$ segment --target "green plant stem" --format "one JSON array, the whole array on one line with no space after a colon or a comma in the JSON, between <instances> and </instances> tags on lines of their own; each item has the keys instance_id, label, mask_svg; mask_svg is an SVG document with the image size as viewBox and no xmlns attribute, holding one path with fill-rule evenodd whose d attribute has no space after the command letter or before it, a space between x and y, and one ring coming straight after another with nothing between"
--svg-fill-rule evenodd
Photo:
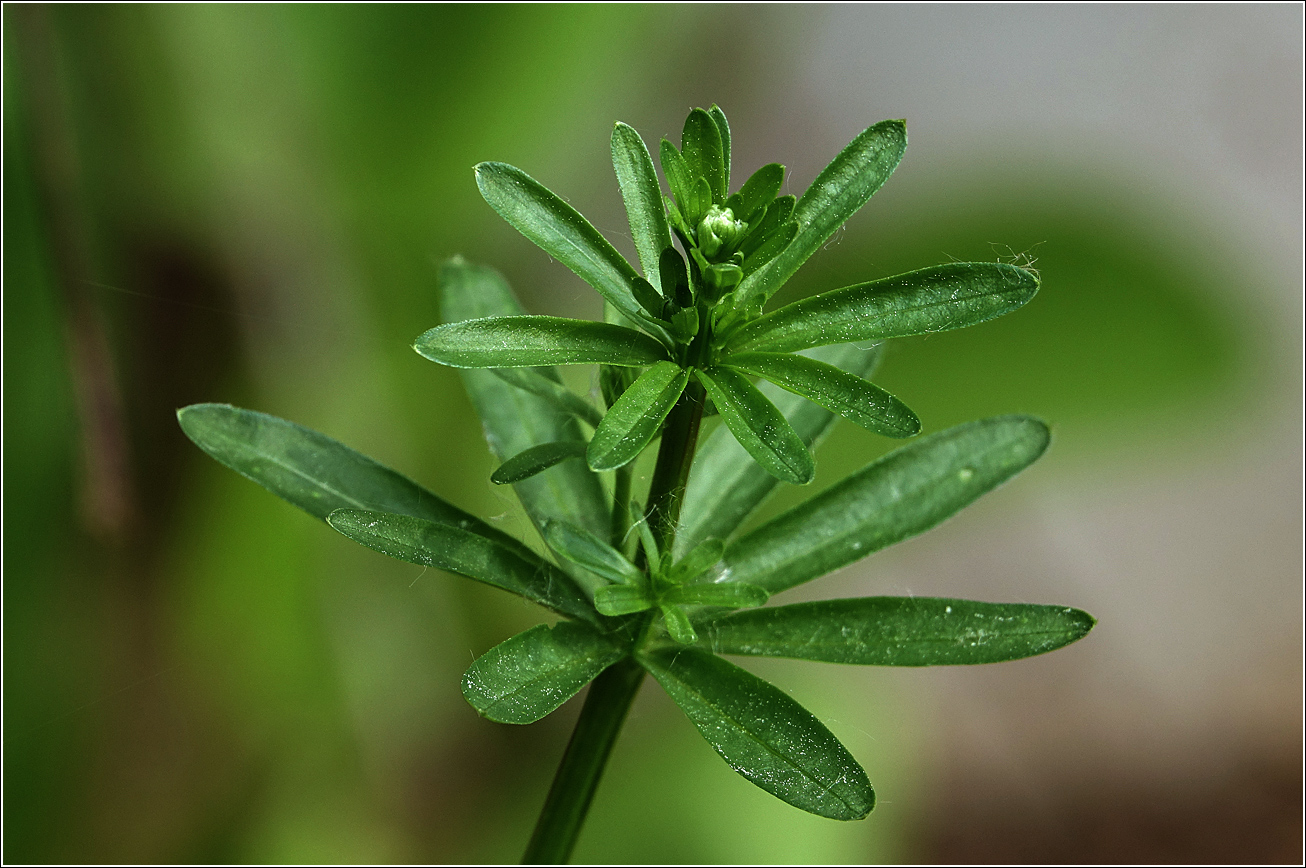
<instances>
[{"instance_id":1,"label":"green plant stem","mask_svg":"<svg viewBox=\"0 0 1306 868\"><path fill-rule=\"evenodd\" d=\"M625 541L630 528L631 519L629 506L631 499L632 466L628 464L615 471L610 545L621 551L625 552Z\"/></svg>"},{"instance_id":2,"label":"green plant stem","mask_svg":"<svg viewBox=\"0 0 1306 868\"><path fill-rule=\"evenodd\" d=\"M705 389L697 379L692 380L668 416L650 488L648 502L648 516L653 534L661 550L668 552L673 544L689 473L695 451L705 403Z\"/></svg>"},{"instance_id":3,"label":"green plant stem","mask_svg":"<svg viewBox=\"0 0 1306 868\"><path fill-rule=\"evenodd\" d=\"M522 861L526 864L561 864L568 861L609 756L631 704L644 677L644 669L630 656L607 669L593 681L569 743L560 764Z\"/></svg>"}]
</instances>

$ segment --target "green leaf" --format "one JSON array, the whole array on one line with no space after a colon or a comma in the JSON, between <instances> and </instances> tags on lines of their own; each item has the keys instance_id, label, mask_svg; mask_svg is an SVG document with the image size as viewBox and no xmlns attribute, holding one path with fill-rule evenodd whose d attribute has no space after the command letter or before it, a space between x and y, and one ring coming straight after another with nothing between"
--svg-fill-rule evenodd
<instances>
[{"instance_id":1,"label":"green leaf","mask_svg":"<svg viewBox=\"0 0 1306 868\"><path fill-rule=\"evenodd\" d=\"M488 204L519 232L588 283L606 299L637 320L639 308L632 294L630 284L637 274L627 261L579 212L521 170L503 163L485 162L475 167L477 185Z\"/></svg>"},{"instance_id":2,"label":"green leaf","mask_svg":"<svg viewBox=\"0 0 1306 868\"><path fill-rule=\"evenodd\" d=\"M666 358L666 348L643 332L611 324L547 316L501 316L447 323L433 328L422 334L413 345L419 354L433 361L459 368L535 367L557 364L599 363L630 366L644 366Z\"/></svg>"},{"instance_id":3,"label":"green leaf","mask_svg":"<svg viewBox=\"0 0 1306 868\"><path fill-rule=\"evenodd\" d=\"M211 457L318 519L324 519L336 509L349 508L390 512L447 524L494 540L524 552L530 551L517 540L458 508L413 481L329 437L280 418L223 404L196 404L177 411L178 421L185 434Z\"/></svg>"},{"instance_id":4,"label":"green leaf","mask_svg":"<svg viewBox=\"0 0 1306 868\"><path fill-rule=\"evenodd\" d=\"M601 412L591 403L554 380L529 368L498 368L490 370L494 375L508 383L531 394L544 399L557 408L584 421L592 427L597 427L602 417Z\"/></svg>"},{"instance_id":5,"label":"green leaf","mask_svg":"<svg viewBox=\"0 0 1306 868\"><path fill-rule=\"evenodd\" d=\"M653 603L646 588L627 585L614 585L601 586L595 592L595 606L601 614L614 617L644 611L652 607Z\"/></svg>"},{"instance_id":6,"label":"green leaf","mask_svg":"<svg viewBox=\"0 0 1306 868\"><path fill-rule=\"evenodd\" d=\"M668 590L662 597L662 601L669 604L738 608L763 606L768 600L770 595L762 588L750 584L729 581L706 584L680 585Z\"/></svg>"},{"instance_id":7,"label":"green leaf","mask_svg":"<svg viewBox=\"0 0 1306 868\"><path fill-rule=\"evenodd\" d=\"M697 228L713 204L713 196L710 182L704 177L698 176L691 187L689 193L689 198L686 204L685 216L695 230L695 234L693 240L697 241Z\"/></svg>"},{"instance_id":8,"label":"green leaf","mask_svg":"<svg viewBox=\"0 0 1306 868\"><path fill-rule=\"evenodd\" d=\"M587 444L575 417L559 411L555 403L503 381L500 371L464 370L459 373L477 413L491 450L501 462L540 443L566 441ZM518 498L536 527L550 519L564 520L581 527L607 527L612 515L600 479L585 463L567 461L512 486ZM470 319L521 314L521 308L504 279L491 268L472 265L457 257L441 267L442 313L447 323ZM589 590L603 583L598 577L577 570L572 574ZM554 368L543 368L529 372L562 386ZM616 309L608 303L604 309Z\"/></svg>"},{"instance_id":9,"label":"green leaf","mask_svg":"<svg viewBox=\"0 0 1306 868\"><path fill-rule=\"evenodd\" d=\"M727 195L723 144L717 123L708 112L700 108L694 108L687 117L682 134L682 154L692 173L707 180L711 202L707 204L723 205Z\"/></svg>"},{"instance_id":10,"label":"green leaf","mask_svg":"<svg viewBox=\"0 0 1306 868\"><path fill-rule=\"evenodd\" d=\"M652 285L670 298L671 293L663 290L659 273L659 258L662 251L672 245L660 188L653 162L644 141L634 129L624 123L617 123L612 134L611 145L613 164L627 213L636 250L645 276Z\"/></svg>"},{"instance_id":11,"label":"green leaf","mask_svg":"<svg viewBox=\"0 0 1306 868\"><path fill-rule=\"evenodd\" d=\"M745 274L753 272L761 268L786 248L796 235L798 230L798 224L792 220L783 224L776 230L767 234L766 239L746 256L742 268Z\"/></svg>"},{"instance_id":12,"label":"green leaf","mask_svg":"<svg viewBox=\"0 0 1306 868\"><path fill-rule=\"evenodd\" d=\"M769 473L781 480L795 484L807 484L815 475L814 461L804 442L777 408L745 377L727 368L713 368L697 372L711 399L730 431L750 455Z\"/></svg>"},{"instance_id":13,"label":"green leaf","mask_svg":"<svg viewBox=\"0 0 1306 868\"><path fill-rule=\"evenodd\" d=\"M907 143L905 121L888 119L862 132L821 172L799 201L794 212L794 218L799 224L799 231L793 242L764 268L746 278L739 291L745 304L765 302L790 278L807 259L883 185L902 159Z\"/></svg>"},{"instance_id":14,"label":"green leaf","mask_svg":"<svg viewBox=\"0 0 1306 868\"><path fill-rule=\"evenodd\" d=\"M743 326L728 339L726 353L751 351L786 352L833 343L882 340L888 338L932 333L975 325L1013 311L1032 299L1039 287L1038 278L1029 271L1003 263L952 263L828 292L790 304Z\"/></svg>"},{"instance_id":15,"label":"green leaf","mask_svg":"<svg viewBox=\"0 0 1306 868\"><path fill-rule=\"evenodd\" d=\"M696 580L719 563L724 553L725 545L724 541L719 539L706 539L697 545L679 561L675 563L666 579L673 583L682 583Z\"/></svg>"},{"instance_id":16,"label":"green leaf","mask_svg":"<svg viewBox=\"0 0 1306 868\"><path fill-rule=\"evenodd\" d=\"M778 163L772 163L763 166L751 175L738 192L730 196L725 206L730 208L736 219L752 224L755 216L760 218L760 212L775 200L783 184L785 167Z\"/></svg>"},{"instance_id":17,"label":"green leaf","mask_svg":"<svg viewBox=\"0 0 1306 868\"><path fill-rule=\"evenodd\" d=\"M864 818L874 807L874 793L864 771L830 731L797 702L771 684L710 653L694 648L667 648L641 654L639 660L693 722L703 736L733 769L756 785L800 809L832 819L851 820Z\"/></svg>"},{"instance_id":18,"label":"green leaf","mask_svg":"<svg viewBox=\"0 0 1306 868\"><path fill-rule=\"evenodd\" d=\"M752 224L740 247L740 251L745 257L746 262L751 258L755 263L763 258L755 255L759 249L778 238L783 237L785 246L795 237L797 229L789 230L789 223L798 224L790 218L796 202L795 197L788 195L777 198L767 206L765 214L756 222Z\"/></svg>"},{"instance_id":19,"label":"green leaf","mask_svg":"<svg viewBox=\"0 0 1306 868\"><path fill-rule=\"evenodd\" d=\"M584 443L573 440L540 444L529 448L502 463L491 476L491 482L498 485L520 482L533 476L567 459L584 456L586 447Z\"/></svg>"},{"instance_id":20,"label":"green leaf","mask_svg":"<svg viewBox=\"0 0 1306 868\"><path fill-rule=\"evenodd\" d=\"M684 217L688 230L692 232L696 221L689 212L689 206L697 177L681 153L671 142L664 138L660 144L659 159L670 190L675 201L684 213Z\"/></svg>"},{"instance_id":21,"label":"green leaf","mask_svg":"<svg viewBox=\"0 0 1306 868\"><path fill-rule=\"evenodd\" d=\"M327 519L329 525L347 537L367 547L398 560L453 572L511 592L536 602L564 615L595 623L594 610L571 578L537 556L530 556L493 540L444 524L406 516L381 512L341 509L330 514Z\"/></svg>"},{"instance_id":22,"label":"green leaf","mask_svg":"<svg viewBox=\"0 0 1306 868\"><path fill-rule=\"evenodd\" d=\"M551 713L609 666L626 655L624 649L585 625L564 620L552 627L538 625L499 644L478 658L463 675L462 694L479 713L496 722L512 724L530 724Z\"/></svg>"},{"instance_id":23,"label":"green leaf","mask_svg":"<svg viewBox=\"0 0 1306 868\"><path fill-rule=\"evenodd\" d=\"M883 548L931 528L1031 464L1046 450L1050 435L1045 423L1027 416L1001 416L965 424L924 437L885 456L733 542L723 558L731 579L758 585L774 593L825 574Z\"/></svg>"},{"instance_id":24,"label":"green leaf","mask_svg":"<svg viewBox=\"0 0 1306 868\"><path fill-rule=\"evenodd\" d=\"M897 666L918 666L995 663L1046 653L1076 641L1091 631L1096 619L1081 610L1058 606L1022 604L999 604L935 598L871 597L811 602L725 615L714 619L703 628L707 644L718 653L782 657L838 663Z\"/></svg>"},{"instance_id":25,"label":"green leaf","mask_svg":"<svg viewBox=\"0 0 1306 868\"><path fill-rule=\"evenodd\" d=\"M564 522L550 522L545 524L543 531L544 538L549 547L563 557L614 583L642 587L644 583L644 573L632 564L618 551L586 530Z\"/></svg>"},{"instance_id":26,"label":"green leaf","mask_svg":"<svg viewBox=\"0 0 1306 868\"><path fill-rule=\"evenodd\" d=\"M687 551L700 541L711 537L728 538L775 489L779 481L753 461L748 460L748 455L726 426L717 428L698 451L689 480L676 541L677 551ZM758 389L778 407L807 446L813 449L832 427L837 417L823 407L763 381ZM855 375L870 376L881 355L881 346L865 349L850 344L824 347L809 351L810 355Z\"/></svg>"},{"instance_id":27,"label":"green leaf","mask_svg":"<svg viewBox=\"0 0 1306 868\"><path fill-rule=\"evenodd\" d=\"M664 604L659 607L663 615L665 627L674 641L682 645L693 645L698 641L698 637L688 616L681 608L675 605Z\"/></svg>"},{"instance_id":28,"label":"green leaf","mask_svg":"<svg viewBox=\"0 0 1306 868\"><path fill-rule=\"evenodd\" d=\"M725 114L715 103L708 111L717 127L722 146L724 173L724 187L728 192L731 176L731 137L729 125Z\"/></svg>"},{"instance_id":29,"label":"green leaf","mask_svg":"<svg viewBox=\"0 0 1306 868\"><path fill-rule=\"evenodd\" d=\"M587 460L591 469L598 471L612 470L632 461L657 434L664 420L687 385L688 373L673 362L662 361L648 369L627 389L607 413L594 433L587 450Z\"/></svg>"},{"instance_id":30,"label":"green leaf","mask_svg":"<svg viewBox=\"0 0 1306 868\"><path fill-rule=\"evenodd\" d=\"M727 357L721 364L762 377L787 390L805 397L865 428L890 437L900 438L913 436L920 431L920 420L906 405L884 390L858 377L819 361L798 355L775 353L743 353Z\"/></svg>"}]
</instances>

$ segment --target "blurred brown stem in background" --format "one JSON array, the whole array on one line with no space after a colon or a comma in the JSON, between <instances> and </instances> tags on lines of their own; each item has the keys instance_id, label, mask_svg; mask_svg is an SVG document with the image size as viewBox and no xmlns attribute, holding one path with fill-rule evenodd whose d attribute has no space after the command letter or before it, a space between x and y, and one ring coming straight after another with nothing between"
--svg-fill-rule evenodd
<instances>
[{"instance_id":1,"label":"blurred brown stem in background","mask_svg":"<svg viewBox=\"0 0 1306 868\"><path fill-rule=\"evenodd\" d=\"M81 434L84 471L80 495L83 524L92 535L105 542L123 543L131 532L138 515L130 467L122 403L103 313L87 289L94 278L90 220L81 188L82 170L71 125L66 85L60 66L58 39L48 6L35 4L18 7L13 16L21 65L31 151L56 277L65 308L65 339Z\"/></svg>"}]
</instances>

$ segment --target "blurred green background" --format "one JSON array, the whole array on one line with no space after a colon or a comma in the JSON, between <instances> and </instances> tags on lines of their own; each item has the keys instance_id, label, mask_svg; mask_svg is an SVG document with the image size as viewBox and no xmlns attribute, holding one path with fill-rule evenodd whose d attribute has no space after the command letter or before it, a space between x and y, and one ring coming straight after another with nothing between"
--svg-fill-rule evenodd
<instances>
[{"instance_id":1,"label":"blurred green background","mask_svg":"<svg viewBox=\"0 0 1306 868\"><path fill-rule=\"evenodd\" d=\"M598 862L1298 861L1301 857L1301 7L1222 7L4 6L4 752L3 859L22 862L510 862L519 857L578 708L575 700L539 724L518 729L481 720L459 695L459 675L475 655L540 619L540 610L480 585L388 560L356 546L203 456L179 432L175 408L218 400L282 416L325 432L412 476L459 505L524 532L512 495L487 482L493 464L455 373L418 358L409 343L438 320L434 269L455 252L501 269L533 313L598 317L598 296L501 222L477 195L470 167L487 158L514 163L562 194L634 259L607 147L613 120L675 139L689 107L719 103L731 118L738 178L772 159L788 164L795 194L864 126L905 116L913 142L896 176L794 280L781 299L947 261L1036 258L1044 289L1030 306L991 325L891 345L877 380L918 410L928 431L996 412L1034 412L1054 424L1054 448L1033 470L939 529L791 595L910 593L1080 605L1102 621L1084 642L1050 656L984 669L888 671L751 660L827 723L867 768L881 801L867 821L843 825L792 810L731 773L652 682L637 701L575 855ZM891 444L848 425L822 448L814 487L782 491L767 508L774 513L883 453Z\"/></svg>"}]
</instances>

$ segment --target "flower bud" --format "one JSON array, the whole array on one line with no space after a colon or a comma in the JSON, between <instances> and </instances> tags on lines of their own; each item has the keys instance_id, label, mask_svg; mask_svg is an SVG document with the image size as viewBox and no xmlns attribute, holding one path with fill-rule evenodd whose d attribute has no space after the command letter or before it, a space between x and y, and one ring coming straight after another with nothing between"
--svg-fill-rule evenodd
<instances>
[{"instance_id":1,"label":"flower bud","mask_svg":"<svg viewBox=\"0 0 1306 868\"><path fill-rule=\"evenodd\" d=\"M709 258L717 257L721 253L729 254L742 238L747 228L747 224L735 219L732 210L713 205L709 209L697 228L697 236L698 246L705 256Z\"/></svg>"}]
</instances>

